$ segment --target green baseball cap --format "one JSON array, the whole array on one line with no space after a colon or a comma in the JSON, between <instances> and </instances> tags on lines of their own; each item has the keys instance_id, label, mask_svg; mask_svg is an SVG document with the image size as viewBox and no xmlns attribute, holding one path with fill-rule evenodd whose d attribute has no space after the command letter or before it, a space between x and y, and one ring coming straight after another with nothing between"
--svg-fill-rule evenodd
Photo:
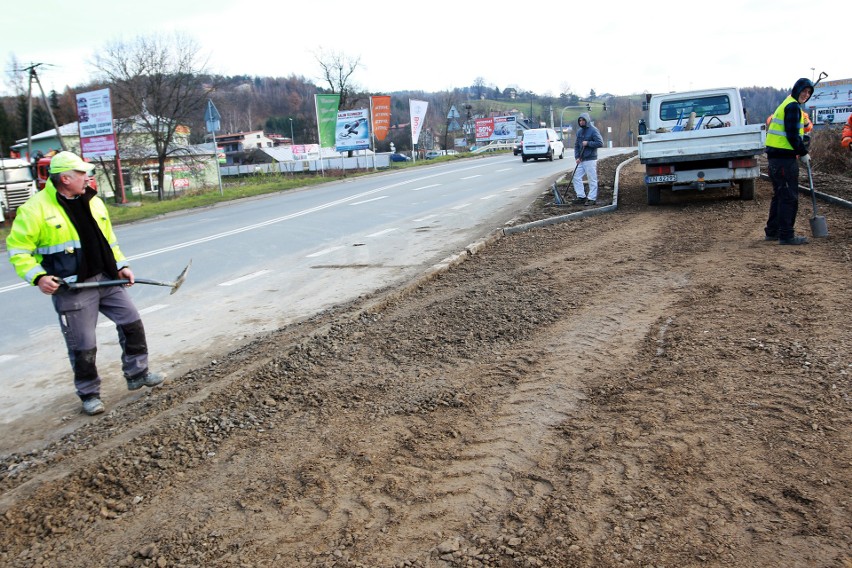
<instances>
[{"instance_id":1,"label":"green baseball cap","mask_svg":"<svg viewBox=\"0 0 852 568\"><path fill-rule=\"evenodd\" d=\"M68 151L62 151L53 156L51 160L49 170L50 174L54 174L74 170L84 172L89 172L93 171L95 167L93 164L83 161L80 157L73 153Z\"/></svg>"}]
</instances>

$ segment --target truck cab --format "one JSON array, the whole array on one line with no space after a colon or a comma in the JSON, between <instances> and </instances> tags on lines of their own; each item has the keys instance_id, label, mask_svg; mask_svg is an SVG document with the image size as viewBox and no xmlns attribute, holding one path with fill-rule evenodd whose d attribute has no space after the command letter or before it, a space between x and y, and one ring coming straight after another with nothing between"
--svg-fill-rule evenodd
<instances>
[{"instance_id":1,"label":"truck cab","mask_svg":"<svg viewBox=\"0 0 852 568\"><path fill-rule=\"evenodd\" d=\"M30 165L27 161L15 158L0 158L0 206L4 218L10 218L14 216L14 211L36 192L36 186Z\"/></svg>"},{"instance_id":2,"label":"truck cab","mask_svg":"<svg viewBox=\"0 0 852 568\"><path fill-rule=\"evenodd\" d=\"M36 164L36 180L37 190L41 190L44 188L49 177L49 167L52 158L49 156L47 157L43 157L38 160ZM95 178L92 176L89 187L97 191L97 184Z\"/></svg>"},{"instance_id":3,"label":"truck cab","mask_svg":"<svg viewBox=\"0 0 852 568\"><path fill-rule=\"evenodd\" d=\"M648 127L652 132L661 129L671 131L720 128L721 127L742 126L747 123L745 111L738 89L732 88L715 89L654 95L650 99L648 107L649 113ZM682 128L677 129L679 122ZM692 118L691 129L689 122Z\"/></svg>"}]
</instances>

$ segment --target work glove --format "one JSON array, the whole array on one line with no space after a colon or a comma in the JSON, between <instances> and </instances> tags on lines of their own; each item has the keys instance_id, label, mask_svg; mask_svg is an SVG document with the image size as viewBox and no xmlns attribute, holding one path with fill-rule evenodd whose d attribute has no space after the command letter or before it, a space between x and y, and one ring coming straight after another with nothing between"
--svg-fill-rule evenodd
<instances>
[{"instance_id":1,"label":"work glove","mask_svg":"<svg viewBox=\"0 0 852 568\"><path fill-rule=\"evenodd\" d=\"M810 162L810 159L809 154L806 154L799 157L800 161L807 166Z\"/></svg>"}]
</instances>

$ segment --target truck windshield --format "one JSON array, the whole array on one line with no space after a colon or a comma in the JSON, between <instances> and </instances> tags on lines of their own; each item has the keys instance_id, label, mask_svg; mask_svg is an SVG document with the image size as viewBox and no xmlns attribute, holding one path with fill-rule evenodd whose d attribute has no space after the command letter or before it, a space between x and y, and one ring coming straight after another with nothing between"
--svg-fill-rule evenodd
<instances>
[{"instance_id":1,"label":"truck windshield","mask_svg":"<svg viewBox=\"0 0 852 568\"><path fill-rule=\"evenodd\" d=\"M687 118L691 112L695 112L698 117L704 116L725 115L731 113L731 105L728 95L714 95L710 96L673 100L662 101L660 108L660 120L677 120L681 117Z\"/></svg>"},{"instance_id":2,"label":"truck windshield","mask_svg":"<svg viewBox=\"0 0 852 568\"><path fill-rule=\"evenodd\" d=\"M0 183L6 184L28 182L33 180L32 174L29 167L17 167L8 169L0 168Z\"/></svg>"}]
</instances>

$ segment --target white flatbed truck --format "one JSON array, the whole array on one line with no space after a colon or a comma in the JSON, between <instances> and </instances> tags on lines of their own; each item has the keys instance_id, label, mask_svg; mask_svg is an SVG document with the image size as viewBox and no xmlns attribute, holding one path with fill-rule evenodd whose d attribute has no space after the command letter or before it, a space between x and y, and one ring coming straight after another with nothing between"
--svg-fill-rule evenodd
<instances>
[{"instance_id":1,"label":"white flatbed truck","mask_svg":"<svg viewBox=\"0 0 852 568\"><path fill-rule=\"evenodd\" d=\"M765 124L747 124L747 118L739 89L730 87L724 88L650 95L647 102L648 118L646 129L640 124L638 143L638 155L645 168L645 183L649 205L659 205L662 191L702 191L707 188L738 187L741 199L750 200L754 198L755 181L760 175L758 158L765 150Z\"/></svg>"}]
</instances>

